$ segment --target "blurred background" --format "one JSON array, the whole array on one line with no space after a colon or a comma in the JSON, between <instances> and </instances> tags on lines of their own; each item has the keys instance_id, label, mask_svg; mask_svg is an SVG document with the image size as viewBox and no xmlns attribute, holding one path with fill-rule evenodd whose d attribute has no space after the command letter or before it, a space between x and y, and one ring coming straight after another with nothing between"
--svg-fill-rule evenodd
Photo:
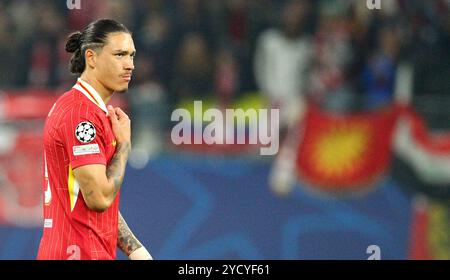
<instances>
[{"instance_id":1,"label":"blurred background","mask_svg":"<svg viewBox=\"0 0 450 280\"><path fill-rule=\"evenodd\" d=\"M379 252L381 259L450 259L450 0L381 0L381 9L369 10L364 0L107 0L80 0L80 9L69 9L65 0L0 0L0 259L35 259L42 228L42 130L46 115L57 97L71 88L77 78L68 72L69 54L64 51L65 40L70 33L99 18L113 18L123 23L132 31L137 52L134 75L128 92L114 97L112 102L126 109L133 122L133 150L122 189L121 211L133 231L157 259L369 259ZM280 110L280 150L276 156L261 156L257 145L173 145L170 136L172 127L171 114L176 107L192 110L194 100L203 100L203 108L240 108L245 109L276 108Z\"/></svg>"}]
</instances>

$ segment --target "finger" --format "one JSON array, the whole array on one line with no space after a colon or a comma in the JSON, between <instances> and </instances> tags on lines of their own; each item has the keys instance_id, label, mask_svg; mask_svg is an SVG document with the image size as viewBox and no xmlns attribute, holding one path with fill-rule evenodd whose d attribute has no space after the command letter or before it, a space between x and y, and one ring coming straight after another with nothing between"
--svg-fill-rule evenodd
<instances>
[{"instance_id":1,"label":"finger","mask_svg":"<svg viewBox=\"0 0 450 280\"><path fill-rule=\"evenodd\" d=\"M118 107L115 108L115 113L116 113L119 119L120 119L127 117L128 119L128 116L123 110Z\"/></svg>"},{"instance_id":2,"label":"finger","mask_svg":"<svg viewBox=\"0 0 450 280\"><path fill-rule=\"evenodd\" d=\"M118 118L120 117L119 110L118 112L119 108L120 107L115 107L117 108L114 108L115 113Z\"/></svg>"},{"instance_id":3,"label":"finger","mask_svg":"<svg viewBox=\"0 0 450 280\"><path fill-rule=\"evenodd\" d=\"M111 120L112 123L117 123L118 120L114 109L110 104L107 108L108 110L108 115Z\"/></svg>"}]
</instances>

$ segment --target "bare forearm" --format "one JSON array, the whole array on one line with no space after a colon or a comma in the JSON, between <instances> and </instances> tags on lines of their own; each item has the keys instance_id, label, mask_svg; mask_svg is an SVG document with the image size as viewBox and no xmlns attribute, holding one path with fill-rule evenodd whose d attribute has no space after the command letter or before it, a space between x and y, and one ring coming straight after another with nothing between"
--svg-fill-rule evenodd
<instances>
[{"instance_id":1,"label":"bare forearm","mask_svg":"<svg viewBox=\"0 0 450 280\"><path fill-rule=\"evenodd\" d=\"M134 251L137 249L142 247L142 245L137 239L132 232L123 218L120 212L119 211L118 230L118 235L117 246L128 256Z\"/></svg>"},{"instance_id":2,"label":"bare forearm","mask_svg":"<svg viewBox=\"0 0 450 280\"><path fill-rule=\"evenodd\" d=\"M117 144L116 151L108 167L107 166L106 174L108 182L112 186L104 196L112 200L113 200L120 189L124 178L126 165L131 147L130 143Z\"/></svg>"}]
</instances>

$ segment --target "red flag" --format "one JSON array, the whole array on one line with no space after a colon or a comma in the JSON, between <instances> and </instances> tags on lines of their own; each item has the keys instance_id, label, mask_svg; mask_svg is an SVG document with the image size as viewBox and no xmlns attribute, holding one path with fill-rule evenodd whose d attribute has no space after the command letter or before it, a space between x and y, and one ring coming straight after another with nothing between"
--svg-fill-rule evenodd
<instances>
[{"instance_id":1,"label":"red flag","mask_svg":"<svg viewBox=\"0 0 450 280\"><path fill-rule=\"evenodd\" d=\"M300 144L297 161L297 170L301 180L313 186L330 191L353 191L371 183L387 169L391 158L391 140L396 118L396 113L393 107L376 111L351 114L342 114L326 112L311 106L305 117L303 142Z\"/></svg>"}]
</instances>

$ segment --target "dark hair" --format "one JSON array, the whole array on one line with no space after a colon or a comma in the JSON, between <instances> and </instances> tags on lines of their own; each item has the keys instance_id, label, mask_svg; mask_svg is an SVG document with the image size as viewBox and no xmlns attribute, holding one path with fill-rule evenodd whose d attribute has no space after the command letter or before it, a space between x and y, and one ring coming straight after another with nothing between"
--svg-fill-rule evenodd
<instances>
[{"instance_id":1,"label":"dark hair","mask_svg":"<svg viewBox=\"0 0 450 280\"><path fill-rule=\"evenodd\" d=\"M124 25L114 20L108 19L101 19L91 23L81 32L77 31L69 35L68 39L66 43L65 50L70 53L73 53L70 62L70 72L76 74L81 74L85 69L85 59L84 54L87 48L96 49L101 48L105 45L108 34L118 32L122 32L131 33Z\"/></svg>"}]
</instances>

